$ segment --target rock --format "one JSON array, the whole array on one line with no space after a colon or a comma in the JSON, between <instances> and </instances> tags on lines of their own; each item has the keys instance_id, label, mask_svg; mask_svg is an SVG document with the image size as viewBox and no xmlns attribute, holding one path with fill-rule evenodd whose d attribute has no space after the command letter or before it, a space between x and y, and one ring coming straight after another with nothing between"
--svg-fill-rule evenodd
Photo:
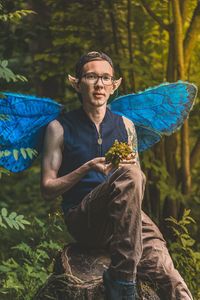
<instances>
[{"instance_id":1,"label":"rock","mask_svg":"<svg viewBox=\"0 0 200 300\"><path fill-rule=\"evenodd\" d=\"M102 278L103 271L109 266L110 260L107 254L101 250L94 250L83 248L77 244L71 244L64 247L63 251L59 252L55 260L54 271L47 281L45 285L39 290L34 298L36 300L45 300L49 299L60 300L104 300L104 288ZM155 291L146 283L139 281L137 287L139 296L138 300L160 300Z\"/></svg>"}]
</instances>

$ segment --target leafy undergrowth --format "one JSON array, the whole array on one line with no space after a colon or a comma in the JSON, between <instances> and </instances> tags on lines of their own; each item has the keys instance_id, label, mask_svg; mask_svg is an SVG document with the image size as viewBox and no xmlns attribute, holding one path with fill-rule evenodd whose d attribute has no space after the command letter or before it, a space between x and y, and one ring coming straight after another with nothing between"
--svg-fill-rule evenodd
<instances>
[{"instance_id":1,"label":"leafy undergrowth","mask_svg":"<svg viewBox=\"0 0 200 300\"><path fill-rule=\"evenodd\" d=\"M169 246L170 251L175 265L183 277L187 284L195 300L200 299L200 252L197 245L195 244L195 240L192 238L188 227L196 222L194 220L190 215L190 210L186 209L183 216L181 220L177 220L172 217L168 218L169 223L173 230L176 239L175 242L170 243Z\"/></svg>"},{"instance_id":2,"label":"leafy undergrowth","mask_svg":"<svg viewBox=\"0 0 200 300\"><path fill-rule=\"evenodd\" d=\"M7 251L8 255L5 258L5 252L0 264L0 299L5 300L13 299L28 300L32 299L39 287L41 287L47 279L51 272L52 274L54 258L58 250L62 248L67 239L66 233L64 231L64 225L60 215L56 214L50 217L48 221L45 222L40 220L35 216L32 221L27 221L22 215L18 215L14 212L10 213L5 209L1 209L1 228L2 234L8 234L10 239L16 242L16 231L20 234L18 238L20 242L10 247Z\"/></svg>"}]
</instances>

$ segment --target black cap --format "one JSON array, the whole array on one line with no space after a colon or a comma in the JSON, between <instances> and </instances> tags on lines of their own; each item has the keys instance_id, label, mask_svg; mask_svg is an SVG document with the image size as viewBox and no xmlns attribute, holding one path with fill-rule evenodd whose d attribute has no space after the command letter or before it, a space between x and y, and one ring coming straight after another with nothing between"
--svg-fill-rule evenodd
<instances>
[{"instance_id":1,"label":"black cap","mask_svg":"<svg viewBox=\"0 0 200 300\"><path fill-rule=\"evenodd\" d=\"M75 74L76 78L80 78L82 74L82 70L84 65L89 62L91 61L100 60L104 60L108 62L111 66L113 69L113 63L110 57L104 53L100 51L101 52L93 51L86 54L82 55L78 62L77 62L75 70Z\"/></svg>"}]
</instances>

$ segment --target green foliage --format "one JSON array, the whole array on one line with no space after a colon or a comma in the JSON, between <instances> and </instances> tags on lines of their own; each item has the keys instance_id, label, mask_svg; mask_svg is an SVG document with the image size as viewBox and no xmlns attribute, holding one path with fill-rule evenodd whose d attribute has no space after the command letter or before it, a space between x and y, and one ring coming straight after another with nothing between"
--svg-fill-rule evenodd
<instances>
[{"instance_id":1,"label":"green foliage","mask_svg":"<svg viewBox=\"0 0 200 300\"><path fill-rule=\"evenodd\" d=\"M10 172L7 170L1 167L0 168L0 180L2 178L2 174L10 175Z\"/></svg>"},{"instance_id":2,"label":"green foliage","mask_svg":"<svg viewBox=\"0 0 200 300\"><path fill-rule=\"evenodd\" d=\"M15 258L11 257L2 261L0 265L0 277L1 281L0 290L1 299L10 299L23 300L21 299L31 300L40 286L44 284L49 275L52 271L53 265L52 259L57 251L62 247L58 242L54 242L51 237L55 233L58 237L58 231L62 232L62 228L59 221L58 217L51 219L52 224L47 224L35 217L32 223L34 230L34 232L29 229L30 237L16 245L12 247L12 250L15 255Z\"/></svg>"},{"instance_id":3,"label":"green foliage","mask_svg":"<svg viewBox=\"0 0 200 300\"><path fill-rule=\"evenodd\" d=\"M14 74L14 72L9 68L8 67L8 62L7 60L3 60L1 61L0 59L0 79L3 79L7 81L8 82L16 82L18 81L27 82L27 78L24 76L18 74Z\"/></svg>"},{"instance_id":4,"label":"green foliage","mask_svg":"<svg viewBox=\"0 0 200 300\"><path fill-rule=\"evenodd\" d=\"M0 151L0 158L3 157L9 156L10 155L14 155L12 156L16 159L14 160L18 160L20 154L21 155L22 155L25 160L28 156L31 159L38 154L36 150L28 147L26 148L20 148L19 150L14 148L12 152L8 150Z\"/></svg>"},{"instance_id":5,"label":"green foliage","mask_svg":"<svg viewBox=\"0 0 200 300\"><path fill-rule=\"evenodd\" d=\"M127 21L127 0L95 1L75 1L51 0L31 1L32 8L38 13L31 18L21 18L29 12L26 8L28 3L23 0L17 2L9 0L4 2L4 11L0 5L0 19L1 25L0 36L1 40L0 51L0 77L2 85L2 90L13 89L24 89L29 92L62 99L68 109L76 108L79 104L78 98L68 83L66 85L66 73L74 75L74 66L81 54L93 50L101 50L109 54L113 59L117 76L123 77L121 90L122 94L133 91L132 70L135 75L135 90L138 91L166 80L169 43L169 34L159 26L159 24L146 13L139 0L131 0L131 19L130 23L132 47L131 53L129 47ZM9 211L15 211L31 218L36 215L44 221L44 227L38 227L35 222L24 231L12 230L6 221L2 219L7 228L1 228L5 234L0 239L2 266L6 267L6 261L11 271L1 273L4 283L5 299L30 299L30 293L26 289L25 284L32 287L25 277L31 278L30 273L34 274L36 267L25 264L24 258L36 262L38 272L44 272L42 276L44 278L50 262L45 253L51 257L48 249L50 239L58 241L61 245L66 241L66 237L62 237L62 243L57 235L58 231L53 235L48 222L48 212L55 211L54 202L44 203L39 192L39 181L40 173L37 161L32 170L10 176L5 176L1 179L0 200L1 208L5 207ZM168 173L164 159L159 161L153 150L141 156L141 162L147 178L147 184L152 192L147 202L150 212L160 220L163 213L162 209L165 198L168 197L175 202L185 201L185 197ZM198 268L184 268L185 264L183 246L191 253L195 253L194 248L198 249L198 244L192 245L192 241L183 236L175 250L177 254L182 253L182 258L177 256L177 264L190 287L193 283L193 291L199 283ZM195 219L199 219L200 188L200 169L199 164L192 169L193 183L192 191L187 205L192 208ZM170 8L167 1L162 1L146 1L156 15L166 23L171 20ZM200 131L199 105L196 104L190 118L190 135L191 149L195 144ZM200 55L200 43L197 43L191 61L188 79L194 82L199 82ZM5 152L0 149L0 156L13 155L17 161L20 154L25 158L30 156L25 149L16 148L13 152ZM33 257L29 250L29 246L38 254L38 249L44 251L43 262ZM197 1L190 0L186 26L188 26L194 6ZM12 69L29 77L31 84L19 85L26 79L18 77ZM199 224L194 224L194 230L195 240L199 241L200 233ZM177 163L180 168L181 147L179 139ZM43 282L34 277L34 289ZM45 247L39 246L41 241L49 243ZM0 114L0 120L6 121L6 116ZM9 173L0 167L0 173ZM133 54L133 63L130 62L130 54ZM17 271L17 265L23 277ZM28 273L29 267L34 268ZM191 270L192 277L188 278ZM20 81L16 85L16 80Z\"/></svg>"},{"instance_id":6,"label":"green foliage","mask_svg":"<svg viewBox=\"0 0 200 300\"><path fill-rule=\"evenodd\" d=\"M30 221L29 223L24 217L24 215L17 215L17 213L15 212L11 212L10 215L5 207L1 209L0 216L0 227L4 228L4 229L8 228L8 225L11 228L15 228L17 230L21 229L19 228L25 229L25 226L23 225L30 225Z\"/></svg>"},{"instance_id":7,"label":"green foliage","mask_svg":"<svg viewBox=\"0 0 200 300\"><path fill-rule=\"evenodd\" d=\"M30 10L16 10L15 12L4 14L0 14L0 21L8 22L8 21L12 22L17 23L24 17L31 14L32 14L36 13Z\"/></svg>"},{"instance_id":8,"label":"green foliage","mask_svg":"<svg viewBox=\"0 0 200 300\"><path fill-rule=\"evenodd\" d=\"M195 298L197 300L200 298L200 252L195 249L195 240L191 236L189 231L188 226L195 223L194 219L190 215L190 210L188 209L184 211L183 218L179 221L172 217L166 219L170 224L170 225L173 230L176 241L169 244L172 257L176 267L180 272L187 283L190 289L192 294Z\"/></svg>"},{"instance_id":9,"label":"green foliage","mask_svg":"<svg viewBox=\"0 0 200 300\"><path fill-rule=\"evenodd\" d=\"M2 59L4 60L0 60L0 79L6 80L8 82L16 82L18 81L27 82L27 78L26 77L22 75L16 74L9 68L8 67L8 60ZM16 10L15 12L9 13L3 13L3 7L4 6L0 5L0 21L6 22L17 23L24 17L30 14L33 14L34 12L30 10Z\"/></svg>"}]
</instances>

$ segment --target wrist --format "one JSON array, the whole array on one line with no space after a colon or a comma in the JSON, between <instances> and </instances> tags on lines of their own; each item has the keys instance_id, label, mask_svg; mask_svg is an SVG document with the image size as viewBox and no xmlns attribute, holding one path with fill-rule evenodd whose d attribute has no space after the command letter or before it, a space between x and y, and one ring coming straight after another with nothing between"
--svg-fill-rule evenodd
<instances>
[{"instance_id":1,"label":"wrist","mask_svg":"<svg viewBox=\"0 0 200 300\"><path fill-rule=\"evenodd\" d=\"M94 165L94 164L93 160L89 160L91 161L86 162L84 165L86 172L87 172L93 169Z\"/></svg>"}]
</instances>

